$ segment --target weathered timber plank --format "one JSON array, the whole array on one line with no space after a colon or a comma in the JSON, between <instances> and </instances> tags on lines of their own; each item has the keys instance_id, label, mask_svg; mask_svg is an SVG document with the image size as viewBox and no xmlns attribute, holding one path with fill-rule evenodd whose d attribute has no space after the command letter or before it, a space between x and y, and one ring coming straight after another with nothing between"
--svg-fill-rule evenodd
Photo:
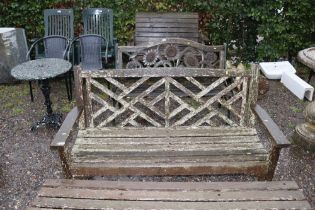
<instances>
[{"instance_id":1,"label":"weathered timber plank","mask_svg":"<svg viewBox=\"0 0 315 210\"><path fill-rule=\"evenodd\" d=\"M191 173L192 175L203 174L208 174L211 170L211 174L226 174L232 171L236 174L245 172L248 174L254 173L258 170L264 172L264 170L267 170L267 161L243 161L237 162L234 161L230 162L212 162L190 163L174 163L172 162L156 164L148 163L137 164L116 163L76 163L72 163L71 170L79 174L82 173L86 173L92 175L97 175L101 174L106 175L175 175L173 174L182 175L186 175Z\"/></svg>"},{"instance_id":2,"label":"weathered timber plank","mask_svg":"<svg viewBox=\"0 0 315 210\"><path fill-rule=\"evenodd\" d=\"M141 152L147 153L162 152L169 152L174 151L172 152L193 151L201 151L199 152L206 151L219 150L223 152L227 150L241 150L252 151L254 152L264 148L264 146L260 143L240 143L236 144L166 144L162 145L158 144L138 144L136 147L135 145L121 144L75 144L72 151L77 150L84 152L108 152L112 153L117 152L126 152L126 153L130 152L134 153Z\"/></svg>"},{"instance_id":3,"label":"weathered timber plank","mask_svg":"<svg viewBox=\"0 0 315 210\"><path fill-rule=\"evenodd\" d=\"M150 163L154 165L156 163L158 164L171 162L176 163L190 163L213 162L228 162L251 161L267 161L269 155L265 154L255 154L241 155L243 154L237 155L230 155L220 156L222 155L214 156L184 156L186 155L181 156L161 157L157 157L149 156L145 158L138 156L133 157L129 156L127 157L121 156L111 157L107 157L96 155L84 155L80 156L80 154L74 154L71 161L78 163L100 163L104 162L109 163L117 163L121 164L122 163L129 164L129 163L133 164Z\"/></svg>"},{"instance_id":4,"label":"weathered timber plank","mask_svg":"<svg viewBox=\"0 0 315 210\"><path fill-rule=\"evenodd\" d=\"M177 38L175 37L163 37L159 38L155 37L135 37L135 42L136 40L137 45L152 45L156 43L159 43L165 39L170 38ZM191 40L191 42L196 42L199 40L196 38L192 38L188 40ZM182 39L186 38L188 41L187 37L178 37L180 38L184 38Z\"/></svg>"},{"instance_id":5,"label":"weathered timber plank","mask_svg":"<svg viewBox=\"0 0 315 210\"><path fill-rule=\"evenodd\" d=\"M286 147L290 146L290 143L285 136L278 126L275 123L268 114L260 105L256 105L255 107L255 111L258 116L269 132L273 138L276 144L276 146L281 147Z\"/></svg>"},{"instance_id":6,"label":"weathered timber plank","mask_svg":"<svg viewBox=\"0 0 315 210\"><path fill-rule=\"evenodd\" d=\"M232 209L236 207L240 209L297 209L310 208L309 204L305 201L285 201L287 202L279 201L255 201L237 202L237 206L235 202L166 202L144 201L119 201L105 200L107 201L99 200L73 199L55 198L47 198L41 197L35 199L32 206L41 207L52 207L68 209L103 209L105 205L105 207L109 209L172 209L197 209L201 210L218 209Z\"/></svg>"},{"instance_id":7,"label":"weathered timber plank","mask_svg":"<svg viewBox=\"0 0 315 210\"><path fill-rule=\"evenodd\" d=\"M207 136L205 137L214 136L212 137L219 136L244 136L257 135L257 131L253 128L235 127L219 127L191 128L182 126L175 128L138 128L123 128L109 127L98 129L100 128L94 128L82 130L79 130L78 137L113 137L111 138L117 137L121 138L122 137L133 137L137 138L148 137L154 138L161 137L188 137Z\"/></svg>"},{"instance_id":8,"label":"weathered timber plank","mask_svg":"<svg viewBox=\"0 0 315 210\"><path fill-rule=\"evenodd\" d=\"M142 37L142 38L146 37L157 38L172 37L189 38L198 38L199 34L197 33L188 32L188 33L169 32L161 32L157 33L147 32L137 32L136 34L136 38L137 40Z\"/></svg>"},{"instance_id":9,"label":"weathered timber plank","mask_svg":"<svg viewBox=\"0 0 315 210\"><path fill-rule=\"evenodd\" d=\"M189 18L187 19L194 18L198 19L198 13L187 13L183 12L177 13L168 13L148 12L141 12L136 14L136 19L139 18L143 18L147 17L152 18L167 18L182 19Z\"/></svg>"},{"instance_id":10,"label":"weathered timber plank","mask_svg":"<svg viewBox=\"0 0 315 210\"><path fill-rule=\"evenodd\" d=\"M152 28L148 27L144 27L144 28L139 27L136 29L136 33L147 32L161 32L159 33L167 32L171 32L184 33L188 33L195 32L196 30L196 28L172 28L158 27Z\"/></svg>"},{"instance_id":11,"label":"weathered timber plank","mask_svg":"<svg viewBox=\"0 0 315 210\"><path fill-rule=\"evenodd\" d=\"M159 22L170 23L187 23L187 25L191 25L191 23L195 25L198 24L198 18L190 18L180 19L176 18L176 19L172 17L138 17L137 19L136 17L136 22L139 23L152 23L156 22L161 23Z\"/></svg>"},{"instance_id":12,"label":"weathered timber plank","mask_svg":"<svg viewBox=\"0 0 315 210\"><path fill-rule=\"evenodd\" d=\"M88 127L94 127L94 119L92 117L92 112L93 114L92 107L92 100L91 83L91 76L87 76L89 77L85 78L85 82L86 86L85 91L85 111L85 117L86 123Z\"/></svg>"},{"instance_id":13,"label":"weathered timber plank","mask_svg":"<svg viewBox=\"0 0 315 210\"><path fill-rule=\"evenodd\" d=\"M162 190L156 191L138 190L134 191L118 190L119 189L111 190L80 189L58 188L47 188L43 187L38 194L38 196L43 197L73 198L79 199L116 200L123 200L146 201L182 201L186 202L188 201L192 202L199 201L238 201L278 201L282 200L291 201L305 200L305 198L302 191L290 191L286 190L266 191L253 190L247 191L235 191L231 192L219 191L214 192L204 191L166 191Z\"/></svg>"},{"instance_id":14,"label":"weathered timber plank","mask_svg":"<svg viewBox=\"0 0 315 210\"><path fill-rule=\"evenodd\" d=\"M81 111L78 107L74 107L67 115L62 125L56 134L53 140L50 145L52 147L64 147L64 146L69 135L74 125L81 113Z\"/></svg>"},{"instance_id":15,"label":"weathered timber plank","mask_svg":"<svg viewBox=\"0 0 315 210\"><path fill-rule=\"evenodd\" d=\"M253 112L254 107L256 103L258 94L258 86L259 70L258 66L256 64L252 64L254 65L251 65L251 77L249 81L248 90L247 102L245 107L244 116L244 125L247 127L253 127L255 123L255 116Z\"/></svg>"},{"instance_id":16,"label":"weathered timber plank","mask_svg":"<svg viewBox=\"0 0 315 210\"><path fill-rule=\"evenodd\" d=\"M62 179L47 179L43 184L43 186L48 187L58 187L75 188L98 189L109 189L142 190L146 189L149 190L187 190L198 191L202 190L211 191L227 191L250 190L296 190L300 187L293 181L279 181L263 182L259 181L247 182L144 182L122 181L117 182L113 181L89 180Z\"/></svg>"},{"instance_id":17,"label":"weathered timber plank","mask_svg":"<svg viewBox=\"0 0 315 210\"><path fill-rule=\"evenodd\" d=\"M230 77L235 77L250 76L245 72L241 72L235 69L223 69L201 68L191 68L185 67L185 71L183 71L183 68L177 67L165 67L161 68L148 68L126 69L113 69L90 71L85 71L81 73L82 77L102 78L103 77L121 77L125 78L132 77L186 77L225 77L223 76Z\"/></svg>"},{"instance_id":18,"label":"weathered timber plank","mask_svg":"<svg viewBox=\"0 0 315 210\"><path fill-rule=\"evenodd\" d=\"M154 138L155 139L149 138L134 138L126 137L118 138L120 137L114 138L108 137L84 138L80 137L75 140L75 144L79 145L80 144L118 144L136 145L141 144L157 144L161 145L168 144L175 144L173 145L182 144L220 144L255 143L261 142L257 136L222 136L218 137L216 136L214 137L182 137L178 138L174 137L168 138L170 137Z\"/></svg>"},{"instance_id":19,"label":"weathered timber plank","mask_svg":"<svg viewBox=\"0 0 315 210\"><path fill-rule=\"evenodd\" d=\"M183 156L187 155L188 156L207 156L230 155L253 154L265 154L268 152L263 148L257 148L255 149L243 147L238 147L234 149L232 147L224 149L218 148L206 149L208 148L202 149L184 149L178 148L176 151L175 147L158 150L152 149L144 150L146 149L144 146L143 150L135 150L137 149L129 150L125 150L121 149L121 150L108 149L106 150L101 148L93 147L87 147L91 145L86 145L82 146L74 146L72 150L72 154L89 155L94 155L98 154L98 155L115 157L118 156L123 156L127 157L132 156L139 156L143 157L154 156Z\"/></svg>"}]
</instances>

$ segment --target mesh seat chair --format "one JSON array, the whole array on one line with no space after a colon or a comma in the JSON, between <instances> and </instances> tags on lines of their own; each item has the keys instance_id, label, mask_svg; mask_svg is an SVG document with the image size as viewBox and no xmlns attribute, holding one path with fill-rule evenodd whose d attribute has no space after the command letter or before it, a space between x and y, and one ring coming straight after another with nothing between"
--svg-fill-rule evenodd
<instances>
[{"instance_id":1,"label":"mesh seat chair","mask_svg":"<svg viewBox=\"0 0 315 210\"><path fill-rule=\"evenodd\" d=\"M107 42L107 46L102 45L102 56L107 62L107 59L115 58L115 54L117 46L117 41L114 37L113 32L113 12L111 9L103 8L89 8L83 10L83 17L84 33L85 35L90 34L96 34L101 36L105 38Z\"/></svg>"},{"instance_id":2,"label":"mesh seat chair","mask_svg":"<svg viewBox=\"0 0 315 210\"><path fill-rule=\"evenodd\" d=\"M70 49L78 40L80 44L80 64L83 71L87 70L89 71L98 70L103 68L102 61L102 46L108 46L108 44L104 37L94 34L91 34L87 35L82 35L76 38L72 41L70 45ZM70 50L68 52L68 57L71 56L69 55L70 51ZM107 53L107 49L105 49L105 54Z\"/></svg>"},{"instance_id":3,"label":"mesh seat chair","mask_svg":"<svg viewBox=\"0 0 315 210\"><path fill-rule=\"evenodd\" d=\"M29 59L32 51L39 43L43 43L44 45L45 58L56 58L65 59L67 54L67 51L69 46L69 42L67 38L63 36L55 35L51 36L47 36L39 39L33 43L28 52L26 57ZM65 75L65 78L64 76L67 91L68 99L71 100L72 91L71 90L71 81L70 77ZM32 86L31 82L29 82L30 86L30 92L32 102L34 100L32 90ZM68 74L70 73L65 73ZM69 86L68 84L69 81ZM70 84L70 89L69 87Z\"/></svg>"}]
</instances>

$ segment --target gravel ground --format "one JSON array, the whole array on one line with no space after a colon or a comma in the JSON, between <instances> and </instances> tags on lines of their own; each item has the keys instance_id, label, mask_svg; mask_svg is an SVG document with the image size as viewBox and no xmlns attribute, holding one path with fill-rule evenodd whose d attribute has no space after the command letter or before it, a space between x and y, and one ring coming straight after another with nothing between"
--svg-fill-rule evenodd
<instances>
[{"instance_id":1,"label":"gravel ground","mask_svg":"<svg viewBox=\"0 0 315 210\"><path fill-rule=\"evenodd\" d=\"M45 179L50 178L63 178L62 168L57 153L49 149L49 144L57 130L44 128L40 129L35 132L30 132L30 126L46 112L43 106L43 97L37 87L35 90L35 103L31 103L29 99L28 86L26 83L11 85L0 85L0 209L24 209L36 195L36 193ZM269 91L259 99L258 103L265 108L288 138L292 135L295 125L304 121L302 111L308 103L299 100L288 91L280 82L270 81L269 86ZM283 150L275 173L274 180L295 180L303 190L309 201L315 208L315 155L304 151L295 145ZM128 176L120 177L95 177L95 179L120 180L173 181L240 181L255 180L255 177L237 175L223 176L183 176L169 177L171 176L159 177L155 176L149 177ZM74 103L69 103L66 98L64 82L52 82L52 92L51 97L53 101L54 109L64 114L70 110ZM258 122L257 127L260 136L266 147L270 148L268 139L270 138L266 129Z\"/></svg>"}]
</instances>

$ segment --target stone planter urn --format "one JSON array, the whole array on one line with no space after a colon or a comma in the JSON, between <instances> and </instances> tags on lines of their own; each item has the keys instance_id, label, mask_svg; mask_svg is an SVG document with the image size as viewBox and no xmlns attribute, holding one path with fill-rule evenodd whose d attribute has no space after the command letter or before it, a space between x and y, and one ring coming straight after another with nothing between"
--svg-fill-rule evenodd
<instances>
[{"instance_id":1,"label":"stone planter urn","mask_svg":"<svg viewBox=\"0 0 315 210\"><path fill-rule=\"evenodd\" d=\"M305 123L300 124L296 126L295 131L295 133L292 139L292 141L298 145L299 145L313 153L315 153L315 101L313 100L314 101L309 104L308 104L304 111ZM310 68L314 71L315 69L315 47L311 48L310 48L300 51L298 54L298 60L302 63Z\"/></svg>"}]
</instances>

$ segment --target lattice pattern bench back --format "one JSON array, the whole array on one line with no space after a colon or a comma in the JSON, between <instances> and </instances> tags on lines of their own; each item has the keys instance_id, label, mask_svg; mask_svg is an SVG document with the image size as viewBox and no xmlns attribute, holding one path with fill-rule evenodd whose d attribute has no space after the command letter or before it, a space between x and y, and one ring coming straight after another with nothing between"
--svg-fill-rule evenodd
<instances>
[{"instance_id":1,"label":"lattice pattern bench back","mask_svg":"<svg viewBox=\"0 0 315 210\"><path fill-rule=\"evenodd\" d=\"M77 85L79 93L78 104L84 108L84 113L81 119L81 127L129 127L169 127L186 126L190 127L203 126L243 126L247 127L252 125L252 113L250 107L255 103L257 95L257 67L248 72L239 72L236 70L213 69L205 68L148 68L108 70L88 72L82 72L78 66L76 73L77 81L82 85Z\"/></svg>"}]
</instances>

